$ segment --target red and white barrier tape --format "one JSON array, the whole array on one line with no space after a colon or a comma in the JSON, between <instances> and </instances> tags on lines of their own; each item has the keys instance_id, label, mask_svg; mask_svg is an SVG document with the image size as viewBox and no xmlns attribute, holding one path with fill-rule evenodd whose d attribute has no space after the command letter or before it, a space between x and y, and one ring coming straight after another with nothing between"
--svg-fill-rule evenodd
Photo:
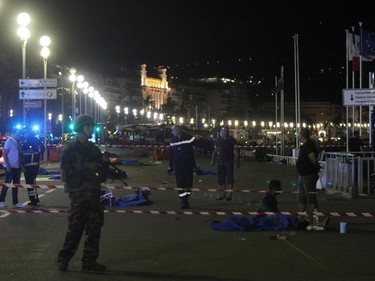
<instances>
[{"instance_id":1,"label":"red and white barrier tape","mask_svg":"<svg viewBox=\"0 0 375 281\"><path fill-rule=\"evenodd\" d=\"M120 144L116 146L119 148L132 148L130 149L137 148L143 148L147 149L160 148L168 148L171 146L167 145L158 145L138 144L128 144L122 145ZM248 150L252 150L258 148L273 148L276 146L272 145L265 145L267 146L259 145L253 145L255 146L249 145L240 145L242 146L237 146L241 149ZM345 145L330 145L326 144L328 145L318 145L318 147L322 147L323 148L325 147L330 148L341 147L345 147ZM285 148L293 148L296 146L292 145L284 145Z\"/></svg>"},{"instance_id":2,"label":"red and white barrier tape","mask_svg":"<svg viewBox=\"0 0 375 281\"><path fill-rule=\"evenodd\" d=\"M180 188L168 187L162 187L130 186L116 186L112 185L102 184L102 188L105 188L113 190L117 189L130 190L135 190L142 189L146 188L150 190L169 191L177 191L184 190ZM20 184L0 183L0 187L4 186L8 187L27 188L50 189L63 189L65 185L40 185ZM239 193L266 193L268 190L254 189L235 189L233 190L225 190L226 192ZM223 192L225 189L205 188L192 188L191 191L194 192ZM296 194L300 191L281 191L276 193L285 194ZM344 192L330 192L332 191L323 194L332 195L349 194ZM317 191L318 192L309 192L312 194L318 194L321 192ZM358 194L364 196L369 196L371 195L365 194Z\"/></svg>"},{"instance_id":3,"label":"red and white barrier tape","mask_svg":"<svg viewBox=\"0 0 375 281\"><path fill-rule=\"evenodd\" d=\"M120 209L110 208L103 211L106 213L138 214L157 215L177 215L200 216L240 216L259 215L263 215L280 214L292 216L305 216L307 213L294 211L290 212L267 212L245 211L168 211L146 210L138 210ZM23 210L17 209L0 209L0 213L21 214L56 214L67 213L69 209L27 209ZM319 216L344 217L354 217L371 218L375 217L375 213L362 212L312 212L312 214Z\"/></svg>"}]
</instances>

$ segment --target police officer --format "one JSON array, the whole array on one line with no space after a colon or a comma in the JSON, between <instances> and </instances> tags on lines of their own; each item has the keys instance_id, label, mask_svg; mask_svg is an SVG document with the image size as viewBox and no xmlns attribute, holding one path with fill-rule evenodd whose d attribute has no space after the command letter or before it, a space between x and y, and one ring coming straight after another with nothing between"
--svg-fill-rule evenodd
<instances>
[{"instance_id":1,"label":"police officer","mask_svg":"<svg viewBox=\"0 0 375 281\"><path fill-rule=\"evenodd\" d=\"M180 209L186 209L190 208L188 198L190 196L193 183L193 169L195 166L195 162L193 150L193 145L195 141L195 137L183 133L180 125L174 125L172 128L172 133L173 137L170 143L170 149L169 170L174 171L176 179L176 184L178 189L178 195L181 201Z\"/></svg>"},{"instance_id":2,"label":"police officer","mask_svg":"<svg viewBox=\"0 0 375 281\"><path fill-rule=\"evenodd\" d=\"M62 179L64 183L65 192L69 193L70 201L69 222L64 244L62 249L58 252L58 269L61 271L67 271L69 261L75 254L84 231L86 236L83 249L82 264L81 270L96 271L103 271L107 268L96 261L99 255L99 244L101 229L104 222L104 208L100 201L100 191L101 183L105 181L109 162L105 162L101 152L97 146L89 140L92 136L94 125L93 119L87 115L79 115L74 122L74 127L77 134L76 139L67 143L62 152L61 159L61 167Z\"/></svg>"},{"instance_id":3,"label":"police officer","mask_svg":"<svg viewBox=\"0 0 375 281\"><path fill-rule=\"evenodd\" d=\"M45 150L45 147L40 139L36 137L34 132L30 128L26 127L24 131L23 139L21 142L21 147L20 151L21 157L21 163L25 178L26 184L36 184L36 180L38 172L40 165L40 159L43 154ZM29 205L36 206L39 202L38 194L36 188L27 188L29 199Z\"/></svg>"}]
</instances>

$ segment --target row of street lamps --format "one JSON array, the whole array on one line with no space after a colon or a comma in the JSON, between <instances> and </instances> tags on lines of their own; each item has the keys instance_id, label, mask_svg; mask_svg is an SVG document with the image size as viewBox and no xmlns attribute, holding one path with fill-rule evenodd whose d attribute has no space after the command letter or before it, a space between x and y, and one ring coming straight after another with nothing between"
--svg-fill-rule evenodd
<instances>
[{"instance_id":1,"label":"row of street lamps","mask_svg":"<svg viewBox=\"0 0 375 281\"><path fill-rule=\"evenodd\" d=\"M91 98L90 114L92 115L92 100L95 100L95 109L94 107L95 122L97 119L97 113L96 108L98 108L99 123L100 121L100 108L107 110L107 102L100 96L99 92L89 85L82 75L77 75L77 70L73 67L69 70L70 72L69 80L72 82L72 120L76 119L77 108L75 86L79 89L79 96L80 100L79 107L79 114L83 114L82 105L82 92L84 95L84 114L88 114L87 105L87 95ZM26 80L26 47L30 34L28 27L31 21L31 19L28 13L22 12L17 17L17 22L19 26L17 33L22 43L22 78ZM42 36L39 42L42 48L40 53L43 59L44 67L44 79L47 79L47 64L50 53L49 46L51 44L51 40L49 36ZM46 142L47 132L47 99L44 99L44 139ZM62 136L64 132L64 120L63 116L64 114L64 92L62 95L62 114L61 116ZM24 99L22 104L23 118L23 124L26 125L26 118L25 101Z\"/></svg>"},{"instance_id":2,"label":"row of street lamps","mask_svg":"<svg viewBox=\"0 0 375 281\"><path fill-rule=\"evenodd\" d=\"M30 37L30 32L27 26L30 24L31 20L30 16L25 12L19 14L17 18L17 22L19 26L17 33L22 43L22 78L26 80L26 49L27 41ZM50 51L48 47L51 43L51 40L49 36L42 36L39 42L42 48L40 53L43 59L44 67L44 79L48 78L47 77L47 64L48 58L50 54ZM47 135L47 101L45 97L44 102L44 131L43 129L44 135L44 140L46 143ZM23 114L23 124L26 125L25 101L23 99L23 104L22 108ZM47 154L47 149L44 156L46 160Z\"/></svg>"}]
</instances>

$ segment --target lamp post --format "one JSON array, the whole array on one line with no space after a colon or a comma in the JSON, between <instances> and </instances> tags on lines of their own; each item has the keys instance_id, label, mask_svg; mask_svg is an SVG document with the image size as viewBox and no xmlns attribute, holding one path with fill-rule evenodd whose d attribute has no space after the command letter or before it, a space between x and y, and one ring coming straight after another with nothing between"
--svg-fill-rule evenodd
<instances>
[{"instance_id":1,"label":"lamp post","mask_svg":"<svg viewBox=\"0 0 375 281\"><path fill-rule=\"evenodd\" d=\"M119 125L119 119L120 111L120 107L118 104L115 108L117 115L117 125Z\"/></svg>"},{"instance_id":2,"label":"lamp post","mask_svg":"<svg viewBox=\"0 0 375 281\"><path fill-rule=\"evenodd\" d=\"M82 75L78 75L77 78L77 88L79 88L79 115L83 114L82 113L82 90L84 87L83 80L84 82L84 76Z\"/></svg>"},{"instance_id":3,"label":"lamp post","mask_svg":"<svg viewBox=\"0 0 375 281\"><path fill-rule=\"evenodd\" d=\"M42 36L39 42L42 47L41 53L40 53L43 59L44 67L44 79L48 78L47 77L47 64L48 58L50 54L50 51L48 47L50 45L51 41L50 37L48 36ZM47 100L48 99L44 98L44 143L47 148ZM44 154L44 160L47 161L47 150L49 149L45 149Z\"/></svg>"},{"instance_id":4,"label":"lamp post","mask_svg":"<svg viewBox=\"0 0 375 281\"><path fill-rule=\"evenodd\" d=\"M129 108L128 107L124 107L125 121L126 126L128 124L127 117L129 113Z\"/></svg>"},{"instance_id":5,"label":"lamp post","mask_svg":"<svg viewBox=\"0 0 375 281\"><path fill-rule=\"evenodd\" d=\"M94 108L94 120L96 124L97 122L97 110L96 110L98 106L98 100L100 97L99 91L95 90L94 89L93 96L93 100L95 101Z\"/></svg>"},{"instance_id":6,"label":"lamp post","mask_svg":"<svg viewBox=\"0 0 375 281\"><path fill-rule=\"evenodd\" d=\"M49 120L48 124L49 132L53 133L52 132L52 113L50 113L52 112L48 113L48 122Z\"/></svg>"},{"instance_id":7,"label":"lamp post","mask_svg":"<svg viewBox=\"0 0 375 281\"><path fill-rule=\"evenodd\" d=\"M27 27L27 26L31 21L31 20L30 16L26 13L20 13L17 17L17 22L19 25L19 27L17 31L17 35L19 36L22 43L22 78L26 80L26 49L27 41L30 36L30 32ZM24 99L22 104L23 118L23 124L26 125L25 106L25 101Z\"/></svg>"},{"instance_id":8,"label":"lamp post","mask_svg":"<svg viewBox=\"0 0 375 281\"><path fill-rule=\"evenodd\" d=\"M72 118L73 122L75 120L76 112L76 106L75 87L75 83L77 79L76 72L78 71L73 67L71 67L69 71L70 73L69 79L72 83Z\"/></svg>"},{"instance_id":9,"label":"lamp post","mask_svg":"<svg viewBox=\"0 0 375 281\"><path fill-rule=\"evenodd\" d=\"M84 95L84 114L87 114L87 96L89 92L89 83L86 81L84 81L83 84L83 89L82 91Z\"/></svg>"}]
</instances>

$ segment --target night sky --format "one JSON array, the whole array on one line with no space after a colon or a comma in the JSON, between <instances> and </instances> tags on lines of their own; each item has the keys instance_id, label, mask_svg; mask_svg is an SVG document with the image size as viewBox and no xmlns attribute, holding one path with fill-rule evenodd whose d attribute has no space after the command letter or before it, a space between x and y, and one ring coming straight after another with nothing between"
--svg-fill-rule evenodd
<instances>
[{"instance_id":1,"label":"night sky","mask_svg":"<svg viewBox=\"0 0 375 281\"><path fill-rule=\"evenodd\" d=\"M358 22L362 21L366 29L375 31L375 1L330 1L248 0L109 0L104 1L82 0L0 0L0 51L15 56L21 57L20 42L16 35L16 15L23 10L31 15L32 21L29 27L32 34L28 44L28 64L40 59L38 39L43 35L49 35L52 39L50 64L74 66L79 70L100 71L108 62L134 66L144 63L148 65L148 69L158 66L169 66L168 75L190 77L219 75L234 78L244 79L252 76L272 87L275 75L279 75L281 65L285 65L286 87L290 92L290 96L294 96L293 44L293 34L299 34L300 71L302 96L339 101L341 90L345 85L345 34L345 30L355 26L359 33Z\"/></svg>"}]
</instances>

